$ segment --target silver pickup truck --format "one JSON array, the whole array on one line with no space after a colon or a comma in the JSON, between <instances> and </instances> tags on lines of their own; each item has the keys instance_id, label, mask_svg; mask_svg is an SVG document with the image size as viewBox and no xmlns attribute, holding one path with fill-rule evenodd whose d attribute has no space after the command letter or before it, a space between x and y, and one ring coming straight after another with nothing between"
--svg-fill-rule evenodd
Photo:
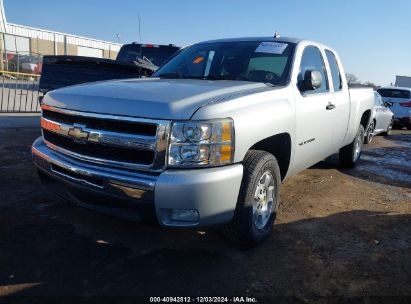
<instances>
[{"instance_id":1,"label":"silver pickup truck","mask_svg":"<svg viewBox=\"0 0 411 304\"><path fill-rule=\"evenodd\" d=\"M228 236L243 243L254 245L265 239L271 230L279 203L280 184L287 178L337 152L343 167L353 167L360 157L365 129L369 124L373 102L372 89L348 89L342 64L335 50L316 42L287 38L269 38L265 37L216 40L195 44L183 49L158 70L152 78L106 81L69 87L49 92L42 101L41 135L32 146L33 159L42 180L59 194L82 206L123 217L157 222L164 226L179 227L196 227L223 224Z\"/></svg>"}]
</instances>

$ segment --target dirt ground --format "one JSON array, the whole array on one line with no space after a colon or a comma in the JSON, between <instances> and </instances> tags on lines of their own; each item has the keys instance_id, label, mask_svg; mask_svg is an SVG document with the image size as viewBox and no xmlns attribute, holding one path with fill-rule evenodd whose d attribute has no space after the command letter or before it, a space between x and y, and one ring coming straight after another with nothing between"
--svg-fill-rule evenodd
<instances>
[{"instance_id":1,"label":"dirt ground","mask_svg":"<svg viewBox=\"0 0 411 304\"><path fill-rule=\"evenodd\" d=\"M50 192L40 182L30 161L30 145L39 132L37 128L14 128L0 130L0 299L24 302L28 299L42 303L50 297L74 296L72 303L98 296L120 296L138 301L134 296L253 296L261 303L298 303L363 302L363 297L372 297L363 303L375 301L406 301L411 299L411 132L398 130L395 135L386 138L379 136L367 147L357 168L353 170L342 170L334 156L286 181L281 191L281 205L272 236L257 248L246 250L228 243L215 228L205 231L164 229L116 219L89 211L65 201Z\"/></svg>"}]
</instances>

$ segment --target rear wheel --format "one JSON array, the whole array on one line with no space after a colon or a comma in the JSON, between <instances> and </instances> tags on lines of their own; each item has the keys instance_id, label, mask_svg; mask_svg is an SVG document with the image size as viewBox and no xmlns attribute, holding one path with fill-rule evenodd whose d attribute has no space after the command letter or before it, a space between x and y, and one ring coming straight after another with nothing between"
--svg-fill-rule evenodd
<instances>
[{"instance_id":1,"label":"rear wheel","mask_svg":"<svg viewBox=\"0 0 411 304\"><path fill-rule=\"evenodd\" d=\"M362 151L364 140L364 126L360 125L357 132L356 136L352 142L346 146L340 149L339 154L339 159L342 166L347 168L351 168L355 167L356 164L360 157Z\"/></svg>"},{"instance_id":2,"label":"rear wheel","mask_svg":"<svg viewBox=\"0 0 411 304\"><path fill-rule=\"evenodd\" d=\"M279 201L279 189L281 181L279 166L275 157L271 154L263 151L255 150L250 150L243 161L244 173L237 204L234 217L231 223L226 226L226 235L232 240L248 246L252 246L257 244L264 240L270 233L275 219Z\"/></svg>"},{"instance_id":3,"label":"rear wheel","mask_svg":"<svg viewBox=\"0 0 411 304\"><path fill-rule=\"evenodd\" d=\"M376 125L375 121L373 120L370 124L364 137L364 143L367 144L371 143L373 137L373 133L375 129L375 125Z\"/></svg>"}]
</instances>

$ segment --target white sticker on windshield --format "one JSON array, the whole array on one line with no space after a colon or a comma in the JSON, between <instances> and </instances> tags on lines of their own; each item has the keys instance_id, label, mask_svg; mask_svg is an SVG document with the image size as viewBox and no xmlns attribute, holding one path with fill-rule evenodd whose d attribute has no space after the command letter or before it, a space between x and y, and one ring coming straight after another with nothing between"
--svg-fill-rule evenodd
<instances>
[{"instance_id":1,"label":"white sticker on windshield","mask_svg":"<svg viewBox=\"0 0 411 304\"><path fill-rule=\"evenodd\" d=\"M282 54L288 45L289 44L284 43L272 42L261 42L257 48L256 48L255 52L260 53L267 53L278 54Z\"/></svg>"}]
</instances>

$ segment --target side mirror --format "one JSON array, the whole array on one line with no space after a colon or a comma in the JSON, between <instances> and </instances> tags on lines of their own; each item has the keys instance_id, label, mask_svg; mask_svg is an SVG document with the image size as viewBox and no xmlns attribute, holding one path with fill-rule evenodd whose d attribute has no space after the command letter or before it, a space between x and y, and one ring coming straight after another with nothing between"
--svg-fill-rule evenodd
<instances>
[{"instance_id":1,"label":"side mirror","mask_svg":"<svg viewBox=\"0 0 411 304\"><path fill-rule=\"evenodd\" d=\"M384 102L383 105L388 108L390 108L392 105L392 103L388 102Z\"/></svg>"},{"instance_id":2,"label":"side mirror","mask_svg":"<svg viewBox=\"0 0 411 304\"><path fill-rule=\"evenodd\" d=\"M307 70L304 75L304 79L301 81L300 88L302 91L315 90L321 87L322 83L322 77L320 72L319 71L315 71Z\"/></svg>"}]
</instances>

